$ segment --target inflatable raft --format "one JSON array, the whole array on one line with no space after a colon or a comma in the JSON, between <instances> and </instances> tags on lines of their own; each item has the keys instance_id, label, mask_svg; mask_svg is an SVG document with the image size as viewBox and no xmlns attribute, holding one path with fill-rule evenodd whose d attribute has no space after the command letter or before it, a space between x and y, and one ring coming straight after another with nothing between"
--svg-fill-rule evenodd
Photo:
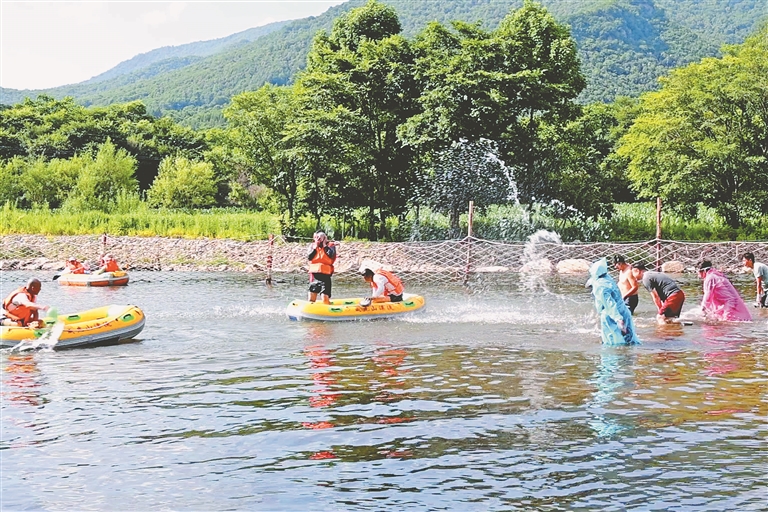
<instances>
[{"instance_id":1,"label":"inflatable raft","mask_svg":"<svg viewBox=\"0 0 768 512\"><path fill-rule=\"evenodd\" d=\"M90 286L94 287L119 286L127 285L129 280L128 272L122 271L116 271L112 272L106 272L99 274L61 274L58 279L59 285L76 286Z\"/></svg>"},{"instance_id":2,"label":"inflatable raft","mask_svg":"<svg viewBox=\"0 0 768 512\"><path fill-rule=\"evenodd\" d=\"M77 313L58 316L58 321L63 323L63 329L54 348L65 348L103 345L119 343L137 336L145 326L145 317L141 309L136 306L128 305L110 305ZM34 341L53 329L54 322L48 322L48 327L39 329L27 327L0 326L0 347L5 348L13 347L26 340Z\"/></svg>"},{"instance_id":3,"label":"inflatable raft","mask_svg":"<svg viewBox=\"0 0 768 512\"><path fill-rule=\"evenodd\" d=\"M330 305L319 302L312 303L305 300L295 300L286 308L286 315L292 320L346 321L396 317L419 311L425 307L425 300L422 296L405 293L402 302L373 303L365 307L360 305L361 298L332 299Z\"/></svg>"}]
</instances>

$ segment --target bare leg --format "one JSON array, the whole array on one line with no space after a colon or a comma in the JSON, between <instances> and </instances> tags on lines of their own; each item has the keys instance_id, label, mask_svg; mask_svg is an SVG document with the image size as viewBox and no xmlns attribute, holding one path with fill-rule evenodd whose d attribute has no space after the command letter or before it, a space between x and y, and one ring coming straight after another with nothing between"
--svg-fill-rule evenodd
<instances>
[{"instance_id":1,"label":"bare leg","mask_svg":"<svg viewBox=\"0 0 768 512\"><path fill-rule=\"evenodd\" d=\"M317 297L317 293L309 292L308 295L308 300L313 303L316 301Z\"/></svg>"}]
</instances>

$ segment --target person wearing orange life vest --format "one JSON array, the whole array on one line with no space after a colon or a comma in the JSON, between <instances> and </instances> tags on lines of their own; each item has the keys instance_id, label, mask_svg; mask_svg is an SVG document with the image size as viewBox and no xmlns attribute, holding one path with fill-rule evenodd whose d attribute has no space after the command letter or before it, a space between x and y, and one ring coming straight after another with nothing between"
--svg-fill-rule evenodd
<instances>
[{"instance_id":1,"label":"person wearing orange life vest","mask_svg":"<svg viewBox=\"0 0 768 512\"><path fill-rule=\"evenodd\" d=\"M382 268L380 264L373 262L363 262L359 270L365 281L370 284L372 291L371 296L362 300L360 303L363 307L371 304L369 303L394 302L399 302L403 301L404 286L401 280L393 273Z\"/></svg>"},{"instance_id":2,"label":"person wearing orange life vest","mask_svg":"<svg viewBox=\"0 0 768 512\"><path fill-rule=\"evenodd\" d=\"M26 286L18 288L12 292L4 299L2 304L4 311L3 317L0 321L1 324L7 326L38 327L42 326L39 317L39 310L47 311L50 307L43 305L36 304L36 299L41 289L41 283L37 278L32 278L27 282Z\"/></svg>"},{"instance_id":3,"label":"person wearing orange life vest","mask_svg":"<svg viewBox=\"0 0 768 512\"><path fill-rule=\"evenodd\" d=\"M76 274L85 274L85 269L84 265L75 258L70 256L66 263L65 273Z\"/></svg>"},{"instance_id":4,"label":"person wearing orange life vest","mask_svg":"<svg viewBox=\"0 0 768 512\"><path fill-rule=\"evenodd\" d=\"M319 231L314 234L312 245L310 243L308 255L310 283L309 287L308 300L315 303L319 294L324 304L330 304L330 299L332 295L332 282L331 277L334 271L334 264L337 256L335 244L327 239L326 233Z\"/></svg>"},{"instance_id":5,"label":"person wearing orange life vest","mask_svg":"<svg viewBox=\"0 0 768 512\"><path fill-rule=\"evenodd\" d=\"M104 264L98 270L93 273L96 274L100 274L106 272L114 272L122 270L115 260L111 254L106 254L104 257Z\"/></svg>"}]
</instances>

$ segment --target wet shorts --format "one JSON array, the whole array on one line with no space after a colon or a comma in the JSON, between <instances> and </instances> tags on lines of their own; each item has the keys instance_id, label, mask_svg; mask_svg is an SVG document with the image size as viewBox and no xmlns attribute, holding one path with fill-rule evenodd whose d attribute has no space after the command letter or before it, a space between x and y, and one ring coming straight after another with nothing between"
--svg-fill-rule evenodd
<instances>
[{"instance_id":1,"label":"wet shorts","mask_svg":"<svg viewBox=\"0 0 768 512\"><path fill-rule=\"evenodd\" d=\"M637 294L633 295L631 295L625 298L624 297L624 302L627 307L630 311L631 314L634 314L634 311L638 305L639 299Z\"/></svg>"},{"instance_id":2,"label":"wet shorts","mask_svg":"<svg viewBox=\"0 0 768 512\"><path fill-rule=\"evenodd\" d=\"M679 317L682 309L685 298L684 292L680 291L672 294L664 301L660 310L659 314L669 318L674 318Z\"/></svg>"},{"instance_id":3,"label":"wet shorts","mask_svg":"<svg viewBox=\"0 0 768 512\"><path fill-rule=\"evenodd\" d=\"M313 293L317 293L325 295L330 298L332 290L331 275L318 273L310 273L310 287L309 291Z\"/></svg>"}]
</instances>

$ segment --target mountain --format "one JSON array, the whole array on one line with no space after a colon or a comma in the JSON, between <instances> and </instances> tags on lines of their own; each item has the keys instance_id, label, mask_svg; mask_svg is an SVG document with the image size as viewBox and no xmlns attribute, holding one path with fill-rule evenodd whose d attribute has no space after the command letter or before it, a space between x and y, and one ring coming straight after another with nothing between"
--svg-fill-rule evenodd
<instances>
[{"instance_id":1,"label":"mountain","mask_svg":"<svg viewBox=\"0 0 768 512\"><path fill-rule=\"evenodd\" d=\"M261 27L216 40L160 49L137 56L83 83L36 91L0 90L0 102L10 104L41 93L57 97L72 96L84 105L103 105L141 99L155 115L167 115L189 126L204 127L222 123L221 110L234 94L259 88L265 83L286 84L303 65L312 40L318 30L330 30L334 19L353 8L363 5L366 0L351 0L315 17ZM618 96L634 96L657 87L657 79L670 69L717 54L723 44L740 42L768 18L768 2L760 0L540 0L557 20L570 26L578 46L588 85L580 101L611 101ZM487 29L493 29L506 14L522 5L522 0L385 0L398 12L405 37L413 37L431 20L447 23L453 20L479 22Z\"/></svg>"}]
</instances>

